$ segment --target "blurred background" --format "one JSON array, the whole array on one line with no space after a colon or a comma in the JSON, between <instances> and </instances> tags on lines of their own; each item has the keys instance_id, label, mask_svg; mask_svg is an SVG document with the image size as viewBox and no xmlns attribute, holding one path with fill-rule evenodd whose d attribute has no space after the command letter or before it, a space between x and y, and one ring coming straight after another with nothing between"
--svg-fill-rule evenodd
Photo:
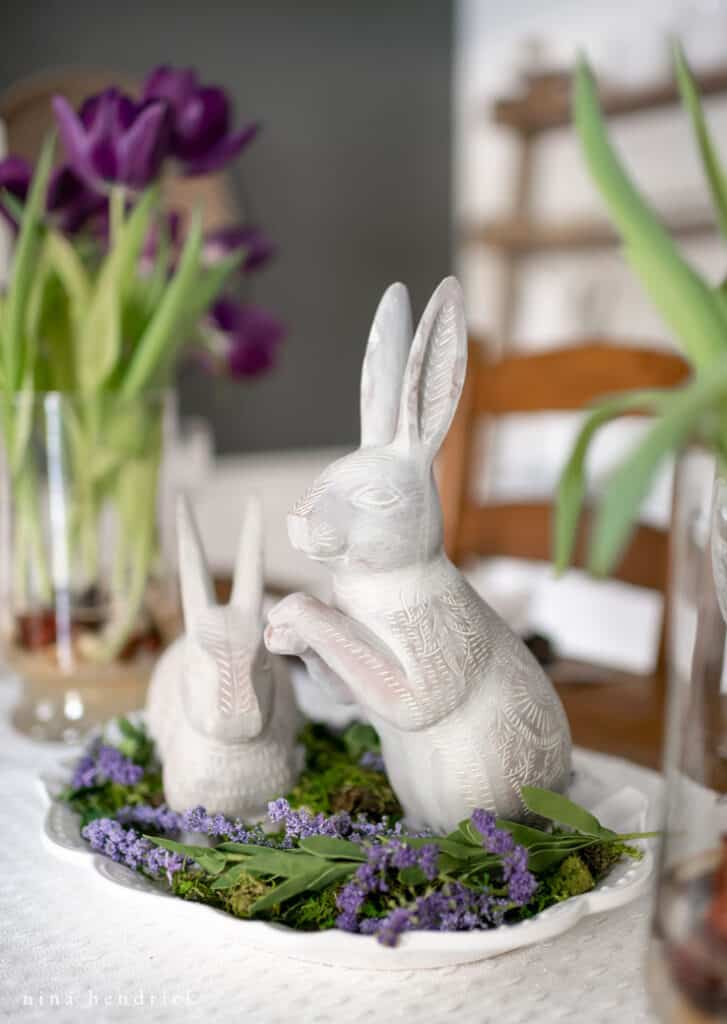
<instances>
[{"instance_id":1,"label":"blurred background","mask_svg":"<svg viewBox=\"0 0 727 1024\"><path fill-rule=\"evenodd\" d=\"M179 483L193 493L215 569L228 570L234 548L240 494L257 490L266 506L268 575L272 584L326 592L326 574L288 549L284 513L325 464L358 441L358 376L370 319L383 288L397 278L408 283L418 313L441 276L456 271L464 284L473 339L489 359L596 341L673 352L673 342L624 263L567 122L569 77L577 52L586 50L603 88L617 95L612 131L630 170L671 224L695 263L718 280L726 271L686 116L675 102L668 38L679 35L695 71L708 82L706 105L717 140L727 133L727 2L717 0L623 0L585 4L576 0L458 0L454 2L248 3L79 0L30 4L7 0L0 85L7 98L55 68L83 69L133 81L157 63L190 65L231 92L240 119L261 119L264 129L225 183L228 212L261 222L278 249L275 261L253 284L254 297L283 320L288 332L275 369L249 381L211 380L192 365L179 379L179 436L175 469ZM646 673L656 665L661 638L662 593L619 583L595 584L575 572L556 582L547 562L502 560L494 549L468 565L474 582L519 630L545 632L563 654ZM466 485L478 503L550 499L580 415L512 415L478 425ZM590 465L594 492L644 424L632 421L604 430ZM653 529L668 528L672 509L672 468L661 476L643 512ZM698 453L687 487L696 531L711 478Z\"/></svg>"}]
</instances>

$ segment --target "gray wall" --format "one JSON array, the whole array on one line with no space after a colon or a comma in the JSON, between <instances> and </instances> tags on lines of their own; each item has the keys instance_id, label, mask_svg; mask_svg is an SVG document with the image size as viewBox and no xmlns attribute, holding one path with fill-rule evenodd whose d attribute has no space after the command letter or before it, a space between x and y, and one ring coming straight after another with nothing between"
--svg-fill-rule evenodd
<instances>
[{"instance_id":1,"label":"gray wall","mask_svg":"<svg viewBox=\"0 0 727 1024\"><path fill-rule=\"evenodd\" d=\"M274 0L265 4L226 3L222 0L44 0L4 0L0 88L31 72L64 64L142 73L156 63L194 64L204 78L222 83L234 94L240 116L263 119L266 130L233 172L236 189L250 195L255 216L280 246L278 261L255 280L254 297L280 313L290 330L278 370L254 383L201 380L199 370L181 372L182 411L207 414L213 421L219 450L246 450L354 442L358 435L357 378L370 318L384 285L399 278L409 284L418 310L439 278L450 271L450 129L451 3L446 0L386 3L370 0L332 3Z\"/></svg>"}]
</instances>

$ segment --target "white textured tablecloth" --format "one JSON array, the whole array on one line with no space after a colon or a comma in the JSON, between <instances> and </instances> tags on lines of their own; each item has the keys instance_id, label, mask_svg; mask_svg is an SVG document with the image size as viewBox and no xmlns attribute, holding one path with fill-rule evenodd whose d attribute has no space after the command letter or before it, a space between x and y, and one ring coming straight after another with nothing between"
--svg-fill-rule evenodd
<instances>
[{"instance_id":1,"label":"white textured tablecloth","mask_svg":"<svg viewBox=\"0 0 727 1024\"><path fill-rule=\"evenodd\" d=\"M555 1024L559 1022L602 1024L643 1024L652 1020L643 986L643 961L648 922L648 901L643 899L620 910L588 918L558 939L464 967L411 972L379 973L325 968L222 944L215 937L222 916L200 910L200 929L190 930L186 904L134 895L106 882L83 857L58 857L41 838L41 825L47 804L37 781L38 772L54 764L66 748L39 744L15 735L8 724L8 710L15 695L15 685L4 678L0 682L0 1013L14 1021L95 1022L136 1020L263 1024L353 1024L372 1021L426 1022L430 1024ZM617 787L629 781L657 799L661 782L654 773L604 756L603 772Z\"/></svg>"}]
</instances>

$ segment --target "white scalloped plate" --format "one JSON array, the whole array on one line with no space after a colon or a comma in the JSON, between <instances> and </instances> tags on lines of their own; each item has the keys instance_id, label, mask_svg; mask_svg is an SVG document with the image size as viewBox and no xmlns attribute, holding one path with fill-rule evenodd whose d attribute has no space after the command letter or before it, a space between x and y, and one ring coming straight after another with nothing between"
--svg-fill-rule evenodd
<instances>
[{"instance_id":1,"label":"white scalloped plate","mask_svg":"<svg viewBox=\"0 0 727 1024\"><path fill-rule=\"evenodd\" d=\"M593 891L561 903L524 922L485 931L450 933L416 931L402 936L396 949L385 948L373 938L333 930L319 933L302 932L262 921L240 921L212 908L175 899L162 886L105 857L93 854L80 835L77 816L67 806L52 799L68 773L67 765L60 765L58 773L40 779L51 802L44 823L44 836L54 850L63 855L86 856L97 872L110 882L145 897L150 895L175 900L175 912L189 915L190 929L199 930L201 916L213 912L218 919L216 932L223 940L313 963L355 969L406 970L450 966L489 958L521 947L549 940L569 930L586 916L618 908L636 899L645 891L653 869L653 854L645 843L643 860L618 864ZM605 825L619 832L644 831L649 811L647 796L631 786L610 794L591 769L587 752L577 750L574 754L574 780L569 792L573 799L594 812Z\"/></svg>"}]
</instances>

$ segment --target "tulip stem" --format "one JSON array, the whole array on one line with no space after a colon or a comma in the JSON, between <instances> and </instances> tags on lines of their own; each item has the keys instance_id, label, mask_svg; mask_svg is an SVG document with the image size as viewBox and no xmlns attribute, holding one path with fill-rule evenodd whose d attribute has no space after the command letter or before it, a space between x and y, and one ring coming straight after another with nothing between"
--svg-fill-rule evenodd
<instances>
[{"instance_id":1,"label":"tulip stem","mask_svg":"<svg viewBox=\"0 0 727 1024\"><path fill-rule=\"evenodd\" d=\"M109 204L110 230L110 246L113 247L118 241L124 223L125 193L125 189L123 185L114 185L111 190Z\"/></svg>"}]
</instances>

